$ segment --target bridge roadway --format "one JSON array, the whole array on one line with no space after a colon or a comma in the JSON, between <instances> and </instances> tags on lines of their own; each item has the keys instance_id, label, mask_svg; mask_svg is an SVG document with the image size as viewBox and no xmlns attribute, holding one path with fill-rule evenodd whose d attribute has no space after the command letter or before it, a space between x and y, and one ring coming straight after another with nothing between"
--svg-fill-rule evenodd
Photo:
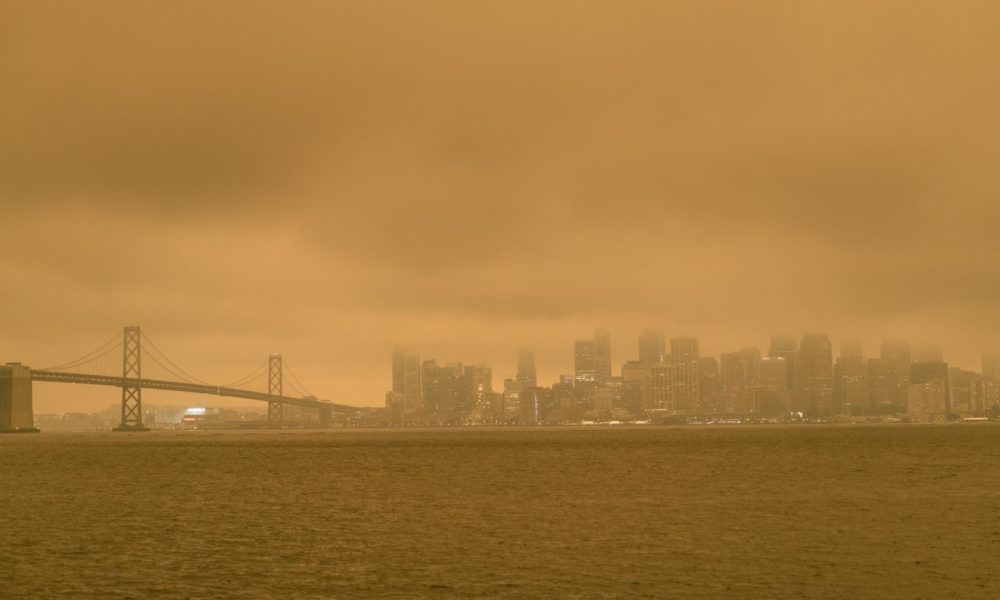
<instances>
[{"instance_id":1,"label":"bridge roadway","mask_svg":"<svg viewBox=\"0 0 1000 600\"><path fill-rule=\"evenodd\" d=\"M31 381L99 385L121 387L127 386L148 389L154 389L204 394L271 402L277 402L302 407L339 412L353 412L356 408L313 398L299 398L284 396L276 396L263 392L258 392L220 386L151 379L135 379L102 375L88 375L55 371L31 370Z\"/></svg>"}]
</instances>

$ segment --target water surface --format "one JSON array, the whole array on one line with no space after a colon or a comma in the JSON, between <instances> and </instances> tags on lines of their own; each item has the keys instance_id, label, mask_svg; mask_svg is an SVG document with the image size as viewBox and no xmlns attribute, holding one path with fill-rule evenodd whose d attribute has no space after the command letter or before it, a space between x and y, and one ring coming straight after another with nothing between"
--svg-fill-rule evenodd
<instances>
[{"instance_id":1,"label":"water surface","mask_svg":"<svg viewBox=\"0 0 1000 600\"><path fill-rule=\"evenodd\" d=\"M0 597L147 598L233 597L394 598L777 598L1000 598L1000 426L963 424L947 426L788 426L712 428L626 428L285 432L178 432L15 435L0 438Z\"/></svg>"}]
</instances>

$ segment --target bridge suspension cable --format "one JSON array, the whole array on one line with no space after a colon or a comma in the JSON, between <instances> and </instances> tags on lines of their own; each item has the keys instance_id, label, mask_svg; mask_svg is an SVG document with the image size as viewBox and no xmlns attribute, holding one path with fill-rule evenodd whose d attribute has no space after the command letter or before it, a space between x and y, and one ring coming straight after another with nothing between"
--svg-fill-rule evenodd
<instances>
[{"instance_id":1,"label":"bridge suspension cable","mask_svg":"<svg viewBox=\"0 0 1000 600\"><path fill-rule=\"evenodd\" d=\"M297 392L304 397L309 396L315 397L294 373L288 365L287 361L283 361L283 367L287 376L289 376L284 380Z\"/></svg>"},{"instance_id":2,"label":"bridge suspension cable","mask_svg":"<svg viewBox=\"0 0 1000 600\"><path fill-rule=\"evenodd\" d=\"M251 373L231 383L225 385L224 387L239 388L261 377L266 373L268 365L268 359L266 359L258 365Z\"/></svg>"},{"instance_id":3,"label":"bridge suspension cable","mask_svg":"<svg viewBox=\"0 0 1000 600\"><path fill-rule=\"evenodd\" d=\"M149 336L148 332L143 331L141 342L142 348L147 351L147 356L163 369L180 380L185 382L206 385L210 384L192 375L174 362L161 351ZM157 360L157 355L165 361L170 367Z\"/></svg>"},{"instance_id":4,"label":"bridge suspension cable","mask_svg":"<svg viewBox=\"0 0 1000 600\"><path fill-rule=\"evenodd\" d=\"M111 361L109 359L114 357L115 352L120 360L121 342L121 333L116 335L91 352L81 357L69 362L58 365L43 368L37 370L48 371L63 371L68 372L88 364L99 364L102 368L102 373L105 371Z\"/></svg>"}]
</instances>

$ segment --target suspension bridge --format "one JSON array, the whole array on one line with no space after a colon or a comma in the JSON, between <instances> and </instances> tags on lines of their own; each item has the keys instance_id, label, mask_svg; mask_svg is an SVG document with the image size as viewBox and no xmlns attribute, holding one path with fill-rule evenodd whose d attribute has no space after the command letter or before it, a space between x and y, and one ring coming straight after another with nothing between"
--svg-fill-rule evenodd
<instances>
[{"instance_id":1,"label":"suspension bridge","mask_svg":"<svg viewBox=\"0 0 1000 600\"><path fill-rule=\"evenodd\" d=\"M75 360L62 364L36 370L14 362L0 368L0 430L33 429L31 410L31 382L42 382L109 386L121 388L121 421L116 431L148 431L143 421L142 390L149 389L203 394L267 402L267 425L282 427L287 405L315 410L319 424L330 424L335 412L352 412L356 408L316 398L292 372L279 354L271 354L248 375L227 384L213 384L194 377L165 355L148 336L144 336L138 326L126 326L121 335L116 335L93 351Z\"/></svg>"}]
</instances>

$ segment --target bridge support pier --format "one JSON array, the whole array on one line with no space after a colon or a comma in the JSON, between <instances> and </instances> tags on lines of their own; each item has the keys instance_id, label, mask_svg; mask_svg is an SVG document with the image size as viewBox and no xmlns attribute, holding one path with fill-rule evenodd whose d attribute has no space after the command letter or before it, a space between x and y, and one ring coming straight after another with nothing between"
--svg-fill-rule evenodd
<instances>
[{"instance_id":1,"label":"bridge support pier","mask_svg":"<svg viewBox=\"0 0 1000 600\"><path fill-rule=\"evenodd\" d=\"M18 363L10 363L0 368L0 433L38 433L38 429L34 427L33 416L31 368Z\"/></svg>"},{"instance_id":2,"label":"bridge support pier","mask_svg":"<svg viewBox=\"0 0 1000 600\"><path fill-rule=\"evenodd\" d=\"M283 371L282 362L282 356L277 354L273 354L269 356L268 379L268 395L279 397L283 395L282 388L282 375ZM268 425L271 427L281 427L283 423L284 411L284 403L275 401L268 401Z\"/></svg>"},{"instance_id":3,"label":"bridge support pier","mask_svg":"<svg viewBox=\"0 0 1000 600\"><path fill-rule=\"evenodd\" d=\"M123 375L121 417L121 424L113 430L118 432L148 431L149 429L143 425L141 374L141 335L139 326L128 326L124 328L122 349L123 357Z\"/></svg>"}]
</instances>

